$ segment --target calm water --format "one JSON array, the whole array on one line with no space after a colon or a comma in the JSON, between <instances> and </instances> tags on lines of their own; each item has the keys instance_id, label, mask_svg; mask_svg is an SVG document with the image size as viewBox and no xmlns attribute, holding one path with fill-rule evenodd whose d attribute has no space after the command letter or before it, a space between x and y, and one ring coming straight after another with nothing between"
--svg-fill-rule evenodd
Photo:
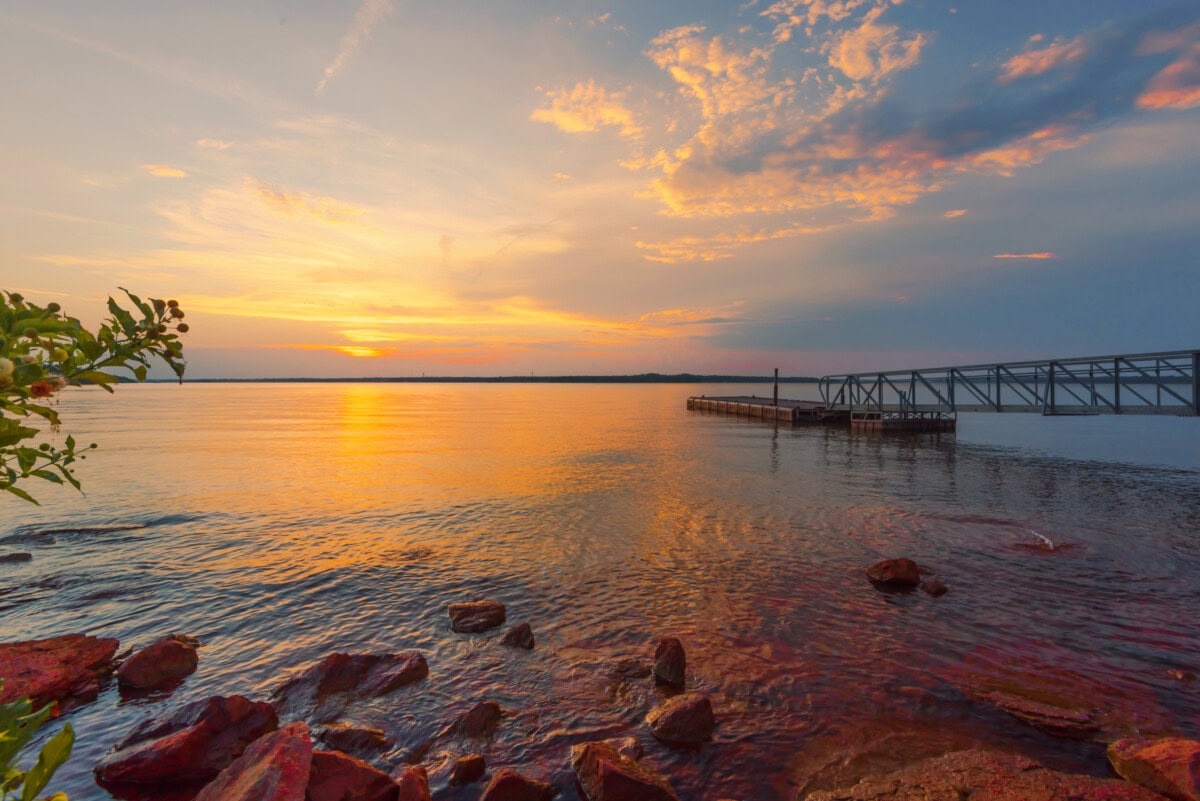
<instances>
[{"instance_id":1,"label":"calm water","mask_svg":"<svg viewBox=\"0 0 1200 801\"><path fill-rule=\"evenodd\" d=\"M0 640L83 631L137 646L173 631L202 639L200 668L169 700L122 702L114 688L69 716L80 737L59 784L75 801L108 797L91 783L90 766L140 718L193 698L236 692L262 698L290 672L336 650L421 650L431 663L430 679L354 711L350 718L391 732L398 746L379 763L392 766L476 700L495 698L511 713L485 752L491 766L513 765L558 784L567 800L578 798L566 762L571 743L631 733L647 744L647 761L667 772L685 799L791 799L799 780L798 749L853 720L890 718L969 726L1066 767L1103 772L1100 747L1058 741L968 700L946 679L965 659L977 665L996 653L1027 653L1151 699L1180 733L1197 736L1197 688L1169 674L1200 669L1200 419L963 417L958 435L883 438L823 427L795 429L684 410L687 394L768 393L769 387L650 385L155 385L68 394L61 403L68 430L102 446L79 470L88 495L39 486L43 509L0 499L0 552L31 551L30 563L0 565ZM660 698L650 683L609 679L604 664L620 656L650 656L659 636L679 635L688 650L690 685L712 694L719 721L714 742L694 752L656 745L641 720ZM500 647L495 637L450 633L446 604L480 596L505 601L510 621L529 620L539 643L530 654ZM892 555L910 555L952 587L943 598L877 592L864 580L862 566ZM101 529L37 538L40 529ZM1044 538L1064 547L1049 553L1032 548Z\"/></svg>"}]
</instances>

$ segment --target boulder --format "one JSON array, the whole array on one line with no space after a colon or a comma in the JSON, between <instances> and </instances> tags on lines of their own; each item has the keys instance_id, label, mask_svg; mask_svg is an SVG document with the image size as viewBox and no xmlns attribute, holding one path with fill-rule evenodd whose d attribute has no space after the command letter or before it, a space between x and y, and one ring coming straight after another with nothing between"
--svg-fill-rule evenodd
<instances>
[{"instance_id":1,"label":"boulder","mask_svg":"<svg viewBox=\"0 0 1200 801\"><path fill-rule=\"evenodd\" d=\"M249 744L278 727L276 712L269 704L250 701L243 696L213 697L186 704L168 715L144 721L102 758L93 770L99 784L172 784L210 780L240 756ZM303 739L308 740L308 733L305 727Z\"/></svg>"},{"instance_id":2,"label":"boulder","mask_svg":"<svg viewBox=\"0 0 1200 801\"><path fill-rule=\"evenodd\" d=\"M200 643L195 638L172 634L157 641L136 652L121 665L117 672L118 683L123 687L138 690L152 690L169 688L196 670L198 662L197 649Z\"/></svg>"},{"instance_id":3,"label":"boulder","mask_svg":"<svg viewBox=\"0 0 1200 801\"><path fill-rule=\"evenodd\" d=\"M227 767L195 797L194 801L304 801L310 777L310 765L312 758L312 746L306 724L297 721L259 739L249 746L239 758Z\"/></svg>"},{"instance_id":4,"label":"boulder","mask_svg":"<svg viewBox=\"0 0 1200 801\"><path fill-rule=\"evenodd\" d=\"M896 558L882 561L868 567L866 573L869 579L875 584L883 587L900 588L917 586L921 581L919 568L912 560L905 558Z\"/></svg>"},{"instance_id":5,"label":"boulder","mask_svg":"<svg viewBox=\"0 0 1200 801\"><path fill-rule=\"evenodd\" d=\"M523 622L517 624L508 630L503 637L501 642L505 645L530 650L534 648L535 644L534 636L529 623Z\"/></svg>"},{"instance_id":6,"label":"boulder","mask_svg":"<svg viewBox=\"0 0 1200 801\"><path fill-rule=\"evenodd\" d=\"M1179 801L1200 801L1200 742L1178 738L1125 738L1110 744L1107 750L1109 760L1116 772L1125 779Z\"/></svg>"},{"instance_id":7,"label":"boulder","mask_svg":"<svg viewBox=\"0 0 1200 801\"><path fill-rule=\"evenodd\" d=\"M655 652L655 661L653 673L657 681L681 689L685 684L686 659L684 649L679 639L672 637L661 638Z\"/></svg>"},{"instance_id":8,"label":"boulder","mask_svg":"<svg viewBox=\"0 0 1200 801\"><path fill-rule=\"evenodd\" d=\"M852 786L833 790L824 790L808 794L805 801L958 801L967 797L972 801L1112 801L1164 801L1162 796L1127 782L1053 771L1024 756L976 749L969 749L919 761L887 774L865 778Z\"/></svg>"},{"instance_id":9,"label":"boulder","mask_svg":"<svg viewBox=\"0 0 1200 801\"><path fill-rule=\"evenodd\" d=\"M634 737L630 736L621 738L614 738L603 741L606 744L611 746L623 757L630 760L635 761L642 759L645 754L645 750L642 744Z\"/></svg>"},{"instance_id":10,"label":"boulder","mask_svg":"<svg viewBox=\"0 0 1200 801\"><path fill-rule=\"evenodd\" d=\"M491 701L481 701L461 716L458 720L443 731L442 735L460 736L472 738L490 737L495 731L503 716L503 711L497 702Z\"/></svg>"},{"instance_id":11,"label":"boulder","mask_svg":"<svg viewBox=\"0 0 1200 801\"><path fill-rule=\"evenodd\" d=\"M0 555L0 563L17 563L28 562L32 560L32 554L28 552L14 552Z\"/></svg>"},{"instance_id":12,"label":"boulder","mask_svg":"<svg viewBox=\"0 0 1200 801\"><path fill-rule=\"evenodd\" d=\"M575 746L571 750L571 762L578 781L588 801L679 801L678 797L665 778L654 773L632 759L623 756L610 744L603 742L590 742Z\"/></svg>"},{"instance_id":13,"label":"boulder","mask_svg":"<svg viewBox=\"0 0 1200 801\"><path fill-rule=\"evenodd\" d=\"M419 765L407 767L397 780L398 788L397 801L430 801L430 792L428 778L425 768Z\"/></svg>"},{"instance_id":14,"label":"boulder","mask_svg":"<svg viewBox=\"0 0 1200 801\"><path fill-rule=\"evenodd\" d=\"M453 631L461 633L476 633L486 631L496 627L504 623L506 619L506 609L502 603L491 601L474 601L449 604L448 609Z\"/></svg>"},{"instance_id":15,"label":"boulder","mask_svg":"<svg viewBox=\"0 0 1200 801\"><path fill-rule=\"evenodd\" d=\"M548 801L556 795L557 791L552 785L526 777L512 769L502 769L495 774L480 796L480 801Z\"/></svg>"},{"instance_id":16,"label":"boulder","mask_svg":"<svg viewBox=\"0 0 1200 801\"><path fill-rule=\"evenodd\" d=\"M470 784L482 778L486 770L486 763L483 755L473 754L457 758L454 763L449 782L451 786Z\"/></svg>"},{"instance_id":17,"label":"boulder","mask_svg":"<svg viewBox=\"0 0 1200 801\"><path fill-rule=\"evenodd\" d=\"M30 697L36 709L55 701L60 713L97 697L101 683L111 675L115 666L114 659L119 643L117 639L93 637L81 634L70 634L52 638L0 644L0 676L4 681L0 694L0 703L7 703L21 697Z\"/></svg>"},{"instance_id":18,"label":"boulder","mask_svg":"<svg viewBox=\"0 0 1200 801\"><path fill-rule=\"evenodd\" d=\"M940 597L948 592L948 588L944 583L937 579L929 579L920 584L921 589L932 597Z\"/></svg>"},{"instance_id":19,"label":"boulder","mask_svg":"<svg viewBox=\"0 0 1200 801\"><path fill-rule=\"evenodd\" d=\"M389 775L354 757L337 751L313 751L305 801L396 801L400 787Z\"/></svg>"},{"instance_id":20,"label":"boulder","mask_svg":"<svg viewBox=\"0 0 1200 801\"><path fill-rule=\"evenodd\" d=\"M714 725L714 717L710 700L705 694L689 692L668 699L660 706L649 713L645 719L655 737L665 742L686 743L699 743L711 739Z\"/></svg>"},{"instance_id":21,"label":"boulder","mask_svg":"<svg viewBox=\"0 0 1200 801\"><path fill-rule=\"evenodd\" d=\"M328 710L323 708L327 699L336 695L344 703L350 700L378 697L425 678L429 673L426 659L418 653L356 654L334 653L287 681L273 693L272 700L281 714L292 716L315 714L323 718Z\"/></svg>"},{"instance_id":22,"label":"boulder","mask_svg":"<svg viewBox=\"0 0 1200 801\"><path fill-rule=\"evenodd\" d=\"M317 736L321 742L333 750L357 754L375 754L386 750L393 745L393 740L380 729L339 721L324 726L317 731Z\"/></svg>"}]
</instances>

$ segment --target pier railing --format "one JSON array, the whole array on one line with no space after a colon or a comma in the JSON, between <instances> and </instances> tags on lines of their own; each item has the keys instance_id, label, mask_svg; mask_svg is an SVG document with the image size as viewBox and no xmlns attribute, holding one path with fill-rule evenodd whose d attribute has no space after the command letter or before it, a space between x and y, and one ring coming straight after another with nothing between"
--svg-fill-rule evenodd
<instances>
[{"instance_id":1,"label":"pier railing","mask_svg":"<svg viewBox=\"0 0 1200 801\"><path fill-rule=\"evenodd\" d=\"M981 412L1036 412L1049 415L1092 414L1147 414L1200 416L1200 349L1151 353L984 364L824 376L818 388L828 410L884 416L938 417L963 411Z\"/></svg>"}]
</instances>

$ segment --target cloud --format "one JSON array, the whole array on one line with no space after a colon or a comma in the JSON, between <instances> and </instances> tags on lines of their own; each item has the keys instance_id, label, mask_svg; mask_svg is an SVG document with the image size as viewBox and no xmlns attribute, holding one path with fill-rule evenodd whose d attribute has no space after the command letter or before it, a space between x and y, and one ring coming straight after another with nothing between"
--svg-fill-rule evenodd
<instances>
[{"instance_id":1,"label":"cloud","mask_svg":"<svg viewBox=\"0 0 1200 801\"><path fill-rule=\"evenodd\" d=\"M316 86L316 92L321 93L332 79L341 71L351 56L360 48L370 35L371 28L395 11L390 0L363 0L356 13L349 28L341 39L339 51L331 62L325 67L323 76Z\"/></svg>"},{"instance_id":2,"label":"cloud","mask_svg":"<svg viewBox=\"0 0 1200 801\"><path fill-rule=\"evenodd\" d=\"M1088 53L1087 41L1083 36L1068 40L1058 40L1045 47L1028 50L1011 58L1003 64L997 79L1000 83L1009 83L1019 79L1037 76L1084 58ZM1036 43L1042 40L1031 38L1031 42Z\"/></svg>"},{"instance_id":3,"label":"cloud","mask_svg":"<svg viewBox=\"0 0 1200 801\"><path fill-rule=\"evenodd\" d=\"M571 90L562 89L545 91L550 106L536 109L531 113L530 120L553 124L561 130L570 133L594 132L605 126L618 127L622 136L637 137L642 133L631 111L623 105L624 94L620 92L609 92L589 78L587 83L580 82Z\"/></svg>"},{"instance_id":4,"label":"cloud","mask_svg":"<svg viewBox=\"0 0 1200 801\"><path fill-rule=\"evenodd\" d=\"M1187 109L1200 107L1200 43L1192 45L1184 55L1164 68L1152 78L1146 89L1137 99L1137 105L1142 108L1151 109Z\"/></svg>"},{"instance_id":5,"label":"cloud","mask_svg":"<svg viewBox=\"0 0 1200 801\"><path fill-rule=\"evenodd\" d=\"M203 138L196 141L196 146L203 149L209 149L223 151L233 147L234 143L229 141L212 138Z\"/></svg>"},{"instance_id":6,"label":"cloud","mask_svg":"<svg viewBox=\"0 0 1200 801\"><path fill-rule=\"evenodd\" d=\"M852 80L876 83L892 72L913 67L919 60L921 50L926 42L925 36L919 32L907 37L901 35L899 27L894 25L881 25L876 22L885 10L886 6L877 6L867 13L858 28L840 34L828 47L830 65L840 70Z\"/></svg>"},{"instance_id":7,"label":"cloud","mask_svg":"<svg viewBox=\"0 0 1200 801\"><path fill-rule=\"evenodd\" d=\"M317 196L304 192L296 193L288 193L270 185L247 179L246 184L260 199L266 207L276 213L291 217L303 214L322 221L332 223L347 223L352 222L362 215L363 211L350 204L332 198Z\"/></svg>"},{"instance_id":8,"label":"cloud","mask_svg":"<svg viewBox=\"0 0 1200 801\"><path fill-rule=\"evenodd\" d=\"M149 174L156 177L171 178L184 178L189 175L186 171L166 165L158 164L142 164L142 168Z\"/></svg>"},{"instance_id":9,"label":"cloud","mask_svg":"<svg viewBox=\"0 0 1200 801\"><path fill-rule=\"evenodd\" d=\"M965 209L953 209L945 212L942 216L946 219L955 219L964 216L969 212Z\"/></svg>"},{"instance_id":10,"label":"cloud","mask_svg":"<svg viewBox=\"0 0 1200 801\"><path fill-rule=\"evenodd\" d=\"M992 255L994 259L1027 260L1047 260L1057 258L1057 256L1054 252L1045 251L1041 252L1019 253L1001 253Z\"/></svg>"}]
</instances>

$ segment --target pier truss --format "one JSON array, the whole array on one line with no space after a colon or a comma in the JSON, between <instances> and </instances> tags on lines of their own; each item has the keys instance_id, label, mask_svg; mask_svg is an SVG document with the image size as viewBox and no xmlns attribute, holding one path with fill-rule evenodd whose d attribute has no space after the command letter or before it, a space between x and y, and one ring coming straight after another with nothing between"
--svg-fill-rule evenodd
<instances>
[{"instance_id":1,"label":"pier truss","mask_svg":"<svg viewBox=\"0 0 1200 801\"><path fill-rule=\"evenodd\" d=\"M820 379L820 395L828 411L849 412L854 420L950 420L958 412L1034 412L1050 415L1115 414L1200 415L1200 349L1109 356L1013 362L826 376Z\"/></svg>"}]
</instances>

